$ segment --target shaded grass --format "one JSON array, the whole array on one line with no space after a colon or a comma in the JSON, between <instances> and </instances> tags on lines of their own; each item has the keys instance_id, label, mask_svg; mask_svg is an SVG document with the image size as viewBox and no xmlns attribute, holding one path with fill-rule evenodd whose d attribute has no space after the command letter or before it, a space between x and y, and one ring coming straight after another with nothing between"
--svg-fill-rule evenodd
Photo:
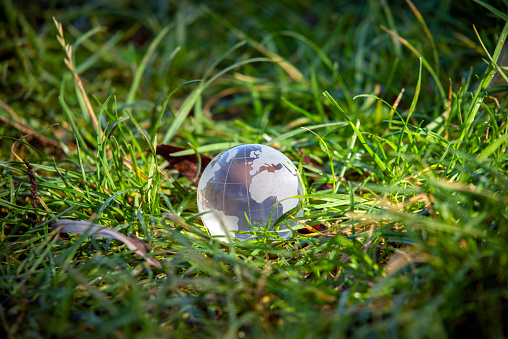
<instances>
[{"instance_id":1,"label":"shaded grass","mask_svg":"<svg viewBox=\"0 0 508 339\"><path fill-rule=\"evenodd\" d=\"M385 1L339 6L332 3L282 2L235 6L236 2L206 7L190 2L167 6L162 2L132 3L121 8L90 3L70 8L56 2L34 17L32 7L21 8L6 2L2 33L2 102L0 194L1 246L0 285L2 330L9 337L41 336L216 337L335 337L456 336L462 334L501 337L506 335L508 254L507 233L506 83L496 73L506 65L502 53L508 25L482 6L455 18L453 6L437 2L438 16L423 4L389 6ZM299 165L306 188L304 213L299 228L326 227L326 232L259 241L224 243L211 239L199 220L194 185L156 155L155 146L169 142L213 155L235 143L266 143L280 149ZM49 226L57 218L89 220L144 239L163 265L163 269L149 268L118 241L56 234ZM38 207L34 227L30 181L22 158L29 160L37 180ZM63 43L57 41L51 16L62 22ZM52 129L17 141L20 137L55 124ZM68 68L73 68L87 95L83 93ZM57 141L58 145L48 143L40 134ZM475 22L477 34L466 22ZM69 43L72 53L61 51Z\"/></svg>"}]
</instances>

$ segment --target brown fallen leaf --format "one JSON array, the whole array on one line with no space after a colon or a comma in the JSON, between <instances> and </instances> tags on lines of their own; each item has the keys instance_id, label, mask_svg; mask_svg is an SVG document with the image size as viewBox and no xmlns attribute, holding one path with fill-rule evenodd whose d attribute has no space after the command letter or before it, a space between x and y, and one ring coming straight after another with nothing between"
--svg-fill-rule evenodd
<instances>
[{"instance_id":1,"label":"brown fallen leaf","mask_svg":"<svg viewBox=\"0 0 508 339\"><path fill-rule=\"evenodd\" d=\"M161 263L155 258L151 256L145 256L149 251L147 245L137 237L133 236L127 236L111 228L85 221L72 220L66 219L60 219L60 220L51 224L53 230L62 233L85 234L94 237L101 237L115 239L124 243L129 250L136 251L135 253L141 256L150 264L161 269L162 267Z\"/></svg>"},{"instance_id":2,"label":"brown fallen leaf","mask_svg":"<svg viewBox=\"0 0 508 339\"><path fill-rule=\"evenodd\" d=\"M321 223L319 224L313 225L309 225L305 224L303 225L305 228L298 229L298 233L303 234L318 234L323 232L327 230L328 228L325 224Z\"/></svg>"},{"instance_id":3,"label":"brown fallen leaf","mask_svg":"<svg viewBox=\"0 0 508 339\"><path fill-rule=\"evenodd\" d=\"M200 153L201 165L200 171L198 174L198 158L196 154L181 156L173 156L170 154L184 150L184 148L172 145L164 144L157 145L156 153L161 156L168 161L171 167L175 169L183 176L189 179L192 183L197 183L199 180L203 171L212 159L209 157Z\"/></svg>"}]
</instances>

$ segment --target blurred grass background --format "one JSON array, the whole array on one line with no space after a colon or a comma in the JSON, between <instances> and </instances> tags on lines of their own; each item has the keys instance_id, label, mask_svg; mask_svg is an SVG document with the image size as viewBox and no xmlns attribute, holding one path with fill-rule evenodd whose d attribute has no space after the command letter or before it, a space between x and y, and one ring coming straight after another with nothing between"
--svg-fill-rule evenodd
<instances>
[{"instance_id":1,"label":"blurred grass background","mask_svg":"<svg viewBox=\"0 0 508 339\"><path fill-rule=\"evenodd\" d=\"M295 83L293 78L301 75L288 75L272 63L258 63L245 66L241 73L248 77L238 78L233 71L219 79L207 90L202 107L215 102L212 98L226 88L232 95L223 92L221 103L214 108L214 116L240 117L250 123L257 115L248 114L248 108L242 108L253 101L249 86L261 87L258 100L269 99L273 103L272 124L293 120L302 115L289 108L282 97L306 110L313 108L313 93L309 93L313 79L318 91L328 90L336 97L345 101L354 115L357 110L350 97L364 93L383 94L383 99L392 104L402 88L407 88L401 104L405 108L409 107L418 75L418 59L399 42L381 29L382 25L400 35L421 52L436 72L443 88L448 88L450 77L458 89L462 80L468 78L472 67L482 72L481 48L471 26L476 25L488 48L494 48L491 36L500 30L501 22L496 20L477 4L469 2L460 5L445 1L418 3L432 41L405 2L364 1L358 4L348 4L332 1L315 5L310 2L261 2L255 5L242 2L223 2L206 5L189 2L117 2L107 5L100 1L88 1L80 4L55 1L16 3L5 1L2 23L2 86L6 95L4 101L10 103L15 112L23 108L23 116L34 121L34 127L42 127L39 120L56 121L61 111L58 107L58 96L61 90L72 93L72 78L62 85L62 79L68 71L63 65L61 48L55 38L53 15L65 25L67 41L75 46L75 63L89 95L102 102L113 92L120 103L125 103L135 74L150 43L166 27L170 28L147 62L132 104L141 109L140 119L154 121L155 109L171 91L187 81L202 78L211 63L244 37L247 43L220 62L215 71L249 58L265 56L255 44L261 44L291 62L304 77L304 81ZM420 99L422 114L437 115L438 105L447 99L441 97L425 71L422 80L426 87ZM170 105L177 108L180 101L190 90L183 89L173 96ZM69 106L78 105L69 94ZM35 101L44 106L26 104ZM14 131L1 134L15 136Z\"/></svg>"}]
</instances>

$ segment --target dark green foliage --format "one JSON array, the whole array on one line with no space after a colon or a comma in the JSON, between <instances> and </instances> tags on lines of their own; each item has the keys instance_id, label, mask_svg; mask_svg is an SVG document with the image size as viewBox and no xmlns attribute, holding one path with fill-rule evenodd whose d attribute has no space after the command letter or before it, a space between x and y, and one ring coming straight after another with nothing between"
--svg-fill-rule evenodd
<instances>
[{"instance_id":1,"label":"dark green foliage","mask_svg":"<svg viewBox=\"0 0 508 339\"><path fill-rule=\"evenodd\" d=\"M28 337L228 337L310 338L329 337L508 337L508 185L506 71L508 57L503 44L508 34L505 1L456 3L452 1L415 2L375 0L353 4L340 1L222 1L204 5L197 1L124 1L107 5L100 1L4 2L0 14L0 336L9 338ZM305 235L295 230L293 237L230 244L210 239L200 220L196 204L196 186L155 154L158 143L168 143L189 149L178 155L202 153L212 156L236 143L266 143L279 149L298 164L307 190L304 217L300 218L301 228L326 230ZM145 240L164 269L154 268L115 240L53 233L50 222L61 218L90 221ZM33 200L34 185L23 159L31 165L37 185L36 209ZM52 18L63 24L59 33Z\"/></svg>"}]
</instances>

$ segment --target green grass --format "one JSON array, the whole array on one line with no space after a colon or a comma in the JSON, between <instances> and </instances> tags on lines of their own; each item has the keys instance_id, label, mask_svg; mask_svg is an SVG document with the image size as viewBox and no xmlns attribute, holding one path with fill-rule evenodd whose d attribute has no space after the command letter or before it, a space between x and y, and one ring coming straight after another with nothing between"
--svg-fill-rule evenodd
<instances>
[{"instance_id":1,"label":"green grass","mask_svg":"<svg viewBox=\"0 0 508 339\"><path fill-rule=\"evenodd\" d=\"M9 338L38 337L227 337L311 338L328 337L457 337L461 335L498 338L508 336L508 140L506 67L508 58L503 46L508 33L506 1L454 3L450 1L403 2L367 1L360 4L301 1L262 2L226 1L206 6L194 2L132 1L105 5L92 0L76 6L57 1L21 5L5 0L0 15L0 335ZM299 228L326 226L326 231L305 234L295 231L290 238L224 243L210 238L197 213L196 186L155 153L160 142L186 148L179 155L202 153L212 156L237 143L263 143L281 150L299 166L306 189L304 213ZM91 221L145 241L163 268L153 267L117 240L56 233L50 225L60 219ZM23 159L29 162L34 174L29 173ZM33 202L34 180L38 199Z\"/></svg>"}]
</instances>

